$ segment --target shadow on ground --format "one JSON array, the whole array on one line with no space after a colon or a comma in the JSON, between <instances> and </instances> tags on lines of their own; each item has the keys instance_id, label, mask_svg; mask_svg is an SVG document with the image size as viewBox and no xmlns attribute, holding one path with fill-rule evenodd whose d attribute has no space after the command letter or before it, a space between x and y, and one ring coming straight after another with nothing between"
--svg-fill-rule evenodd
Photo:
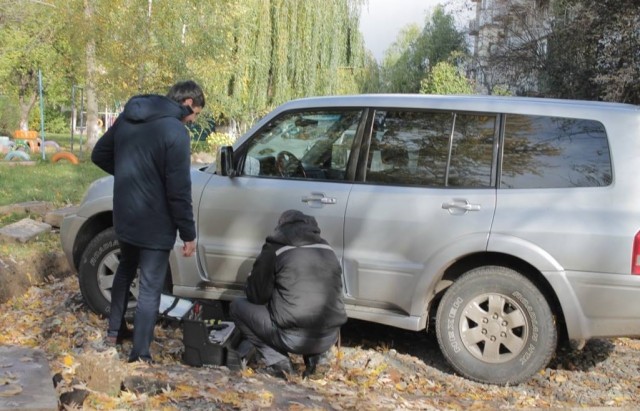
<instances>
[{"instance_id":1,"label":"shadow on ground","mask_svg":"<svg viewBox=\"0 0 640 411\"><path fill-rule=\"evenodd\" d=\"M429 332L423 331L415 332L359 320L350 320L341 328L341 345L348 347L361 347L366 349L381 350L395 349L399 353L413 356L423 361L426 365L448 374L454 374L453 370L446 361L439 348L435 330ZM567 344L560 344L554 356L547 367L554 370L560 369L578 371L588 371L592 369L598 364L607 360L616 347L609 339L594 339L588 341L582 350L570 349Z\"/></svg>"}]
</instances>

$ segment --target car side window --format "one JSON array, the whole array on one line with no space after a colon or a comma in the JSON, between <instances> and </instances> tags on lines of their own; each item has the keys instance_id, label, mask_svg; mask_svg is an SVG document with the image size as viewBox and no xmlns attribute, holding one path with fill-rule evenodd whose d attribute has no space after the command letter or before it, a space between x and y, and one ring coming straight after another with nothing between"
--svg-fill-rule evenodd
<instances>
[{"instance_id":1,"label":"car side window","mask_svg":"<svg viewBox=\"0 0 640 411\"><path fill-rule=\"evenodd\" d=\"M500 183L502 188L547 188L592 187L606 186L612 183L612 168L607 136L603 125L597 121L543 116L510 115L506 115L502 169Z\"/></svg>"},{"instance_id":2,"label":"car side window","mask_svg":"<svg viewBox=\"0 0 640 411\"><path fill-rule=\"evenodd\" d=\"M496 124L496 116L445 112L389 111L378 111L370 145L366 181L370 183L435 187L490 187L492 183L491 175Z\"/></svg>"},{"instance_id":3,"label":"car side window","mask_svg":"<svg viewBox=\"0 0 640 411\"><path fill-rule=\"evenodd\" d=\"M362 117L362 110L323 110L285 113L272 121L256 134L250 142L242 165L243 175L281 178L331 180L344 180L352 144L359 123Z\"/></svg>"}]
</instances>

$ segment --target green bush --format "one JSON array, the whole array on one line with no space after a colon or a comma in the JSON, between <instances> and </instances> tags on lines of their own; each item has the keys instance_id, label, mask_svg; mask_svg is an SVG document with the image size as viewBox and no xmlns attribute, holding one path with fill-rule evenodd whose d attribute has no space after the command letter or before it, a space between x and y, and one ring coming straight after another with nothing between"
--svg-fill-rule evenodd
<instances>
[{"instance_id":1,"label":"green bush","mask_svg":"<svg viewBox=\"0 0 640 411\"><path fill-rule=\"evenodd\" d=\"M58 115L54 117L53 116L45 118L45 128L48 133L62 133L69 132L70 130L69 120L63 116Z\"/></svg>"}]
</instances>

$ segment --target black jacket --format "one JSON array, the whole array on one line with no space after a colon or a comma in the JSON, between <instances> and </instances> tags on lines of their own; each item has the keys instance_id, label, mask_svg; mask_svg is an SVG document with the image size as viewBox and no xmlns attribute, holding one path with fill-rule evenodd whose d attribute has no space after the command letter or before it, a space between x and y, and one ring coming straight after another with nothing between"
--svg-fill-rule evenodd
<instances>
[{"instance_id":1,"label":"black jacket","mask_svg":"<svg viewBox=\"0 0 640 411\"><path fill-rule=\"evenodd\" d=\"M182 119L189 114L188 108L166 97L158 95L144 95L131 98L113 126L99 139L92 152L92 161L102 169L114 176L113 211L114 225L118 239L140 247L154 249L171 249L175 242L177 229L182 240L193 241L196 235L192 205L190 167L190 139Z\"/></svg>"},{"instance_id":2,"label":"black jacket","mask_svg":"<svg viewBox=\"0 0 640 411\"><path fill-rule=\"evenodd\" d=\"M267 304L273 321L282 329L327 330L338 327L347 321L343 300L341 266L334 252L324 239L320 238L320 230L314 217L306 215L296 210L288 210L282 214L274 233L267 237L260 254L256 260L246 285L247 300L255 304Z\"/></svg>"}]
</instances>

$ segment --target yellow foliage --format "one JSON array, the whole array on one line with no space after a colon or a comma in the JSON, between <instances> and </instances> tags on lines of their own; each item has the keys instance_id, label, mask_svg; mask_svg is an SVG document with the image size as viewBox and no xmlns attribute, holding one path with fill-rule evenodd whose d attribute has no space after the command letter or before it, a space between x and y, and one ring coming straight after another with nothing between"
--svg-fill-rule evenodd
<instances>
[{"instance_id":1,"label":"yellow foliage","mask_svg":"<svg viewBox=\"0 0 640 411\"><path fill-rule=\"evenodd\" d=\"M237 392L231 391L226 391L224 392L223 392L220 398L222 402L238 407L242 405L242 401Z\"/></svg>"},{"instance_id":2,"label":"yellow foliage","mask_svg":"<svg viewBox=\"0 0 640 411\"><path fill-rule=\"evenodd\" d=\"M272 393L268 391L261 391L259 394L259 405L262 407L270 407L272 404L274 397Z\"/></svg>"},{"instance_id":3,"label":"yellow foliage","mask_svg":"<svg viewBox=\"0 0 640 411\"><path fill-rule=\"evenodd\" d=\"M68 367L70 367L74 364L74 360L72 356L68 355L65 355L63 358L63 364Z\"/></svg>"},{"instance_id":4,"label":"yellow foliage","mask_svg":"<svg viewBox=\"0 0 640 411\"><path fill-rule=\"evenodd\" d=\"M246 377L250 377L254 375L255 373L255 371L251 368L246 368L241 371L241 375L246 378Z\"/></svg>"},{"instance_id":5,"label":"yellow foliage","mask_svg":"<svg viewBox=\"0 0 640 411\"><path fill-rule=\"evenodd\" d=\"M224 133L214 132L208 136L206 141L210 152L215 154L219 147L231 145L234 141L232 137L228 134Z\"/></svg>"}]
</instances>

